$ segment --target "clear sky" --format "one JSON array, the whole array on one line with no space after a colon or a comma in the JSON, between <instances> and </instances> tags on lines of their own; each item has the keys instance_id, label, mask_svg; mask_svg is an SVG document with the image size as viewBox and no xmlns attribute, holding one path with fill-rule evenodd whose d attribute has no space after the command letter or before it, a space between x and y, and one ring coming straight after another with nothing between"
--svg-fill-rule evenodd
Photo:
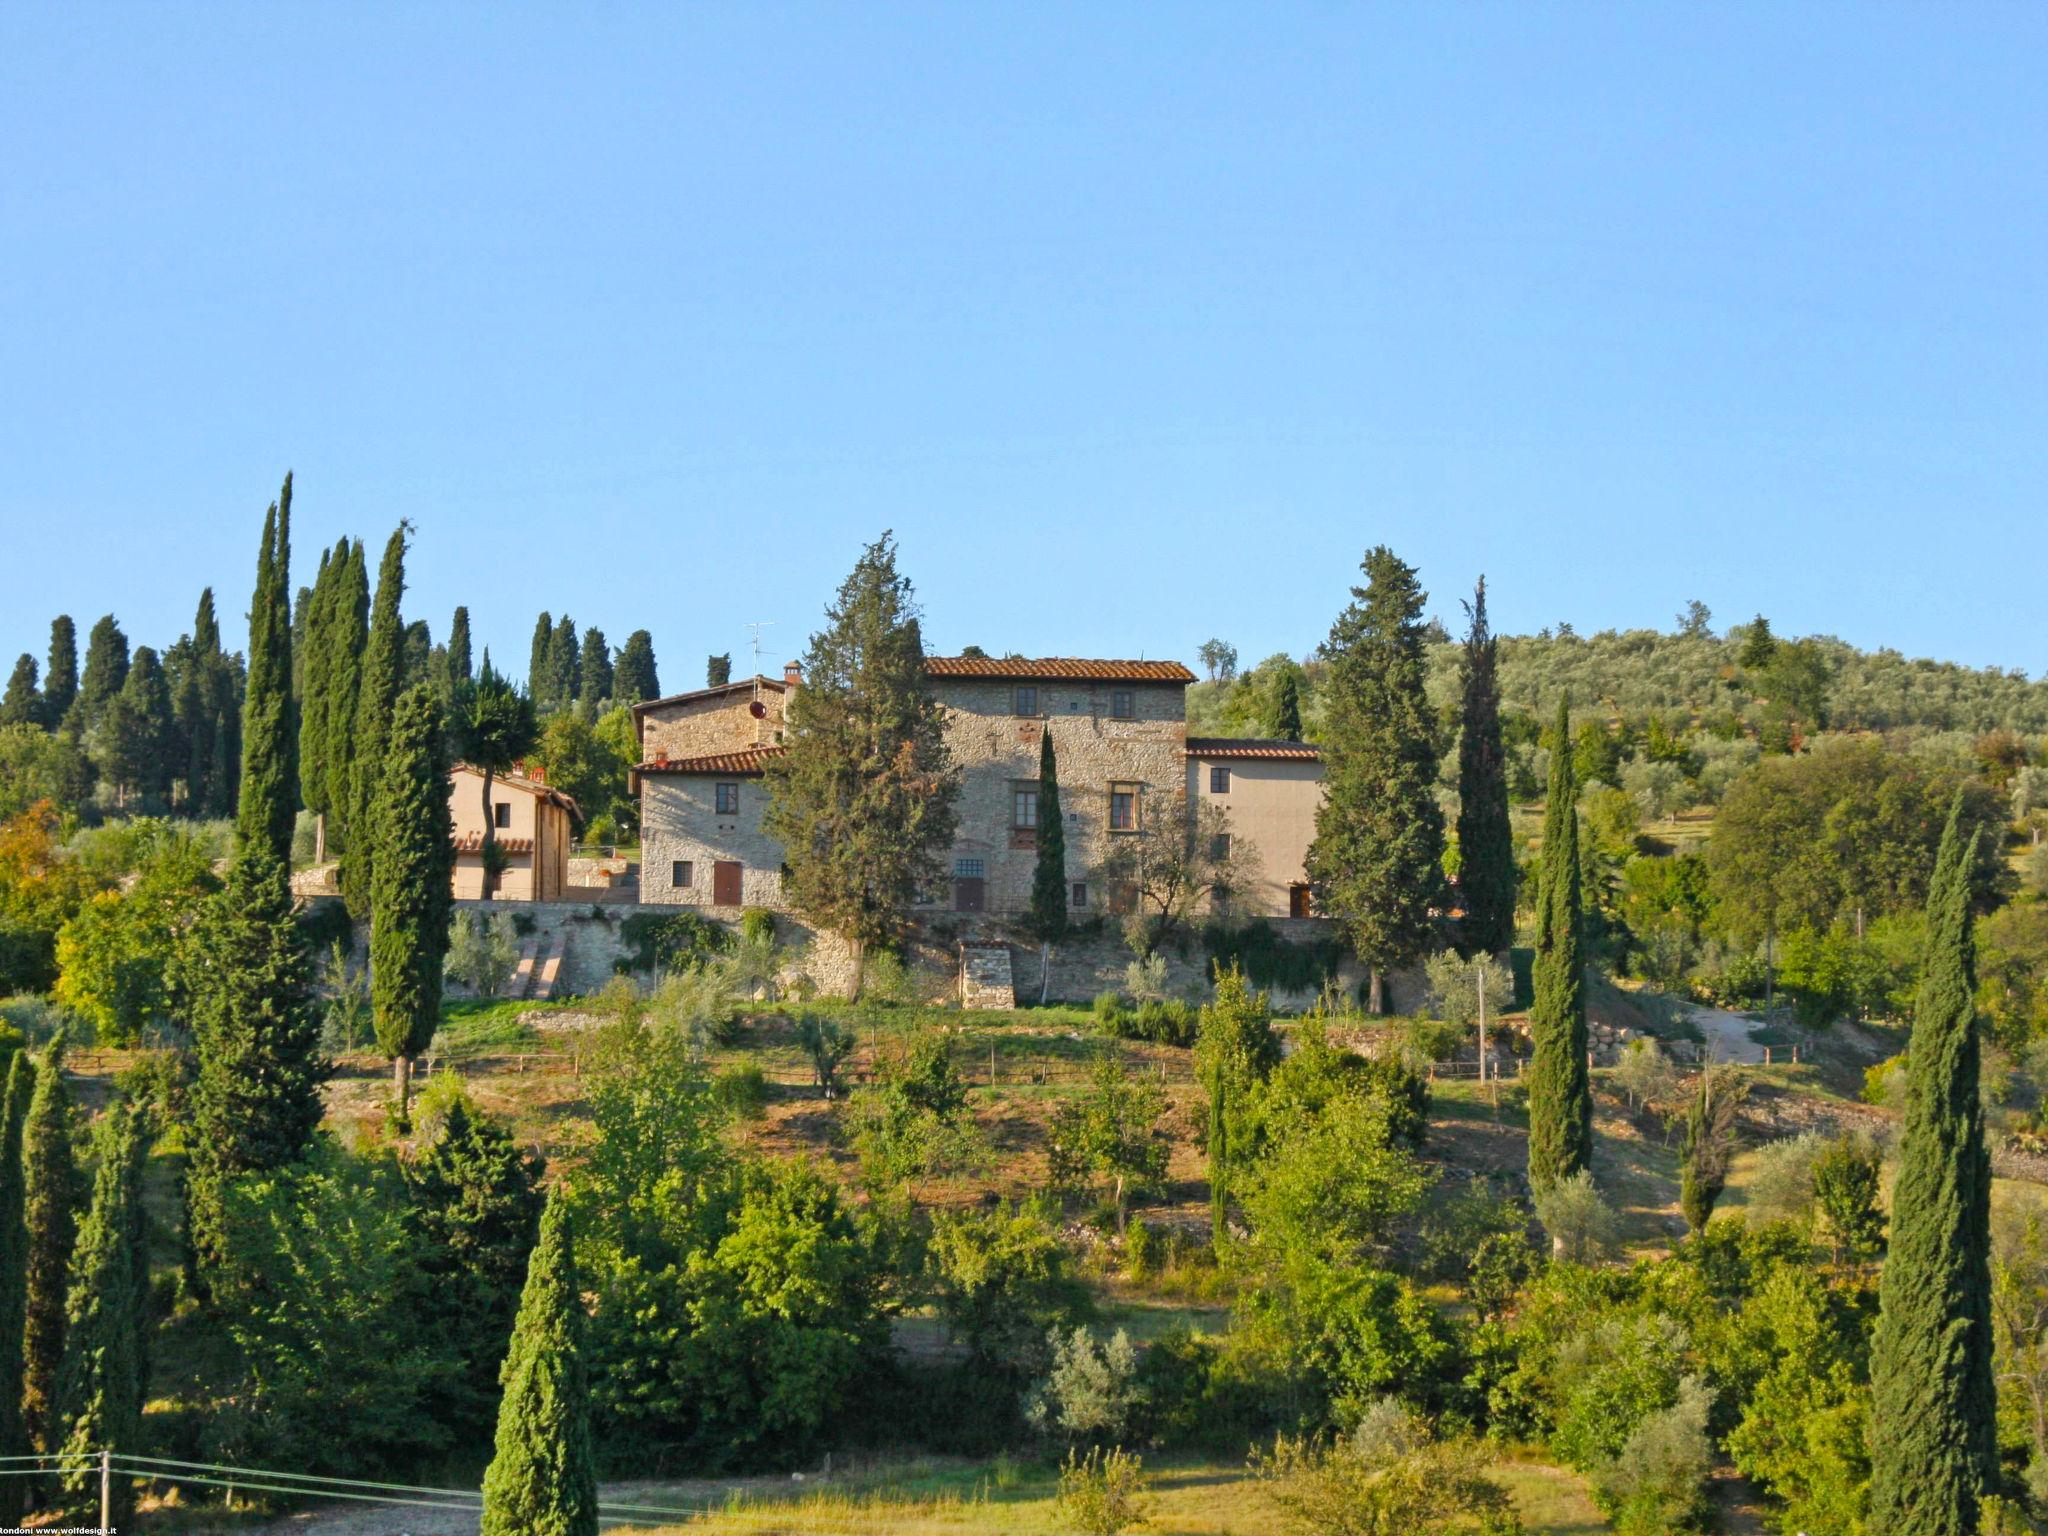
<instances>
[{"instance_id":1,"label":"clear sky","mask_svg":"<svg viewBox=\"0 0 2048 1536\"><path fill-rule=\"evenodd\" d=\"M297 580L332 537L418 525L407 611L443 635L456 602L519 672L537 610L654 636L667 686L693 686L710 650L747 662L747 621L769 621L764 661L796 652L863 542L893 526L936 648L1191 657L1211 633L1256 657L1320 640L1367 546L1384 540L1419 567L1442 617L1485 571L1500 629L1661 625L1696 596L1725 624L1764 610L1778 630L2048 672L2048 88L2048 9L2039 6L1365 5L59 5L0 5L0 530L8 567L0 651L42 650L50 613L118 614L133 641L168 644L211 582L240 644L260 514L288 466L297 471Z\"/></svg>"}]
</instances>

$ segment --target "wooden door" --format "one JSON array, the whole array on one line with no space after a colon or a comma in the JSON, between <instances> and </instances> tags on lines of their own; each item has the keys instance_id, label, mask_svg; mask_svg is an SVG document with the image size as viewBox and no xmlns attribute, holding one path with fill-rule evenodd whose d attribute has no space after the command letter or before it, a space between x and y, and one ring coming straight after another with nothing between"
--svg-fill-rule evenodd
<instances>
[{"instance_id":1,"label":"wooden door","mask_svg":"<svg viewBox=\"0 0 2048 1536\"><path fill-rule=\"evenodd\" d=\"M1311 891L1307 884L1294 884L1289 888L1289 917L1298 919L1307 918L1313 915Z\"/></svg>"},{"instance_id":2,"label":"wooden door","mask_svg":"<svg viewBox=\"0 0 2048 1536\"><path fill-rule=\"evenodd\" d=\"M738 906L742 904L742 865L736 861L716 861L713 867L713 904L717 906Z\"/></svg>"},{"instance_id":3,"label":"wooden door","mask_svg":"<svg viewBox=\"0 0 2048 1536\"><path fill-rule=\"evenodd\" d=\"M979 913L985 910L985 877L956 877L954 884L954 911L966 913Z\"/></svg>"}]
</instances>

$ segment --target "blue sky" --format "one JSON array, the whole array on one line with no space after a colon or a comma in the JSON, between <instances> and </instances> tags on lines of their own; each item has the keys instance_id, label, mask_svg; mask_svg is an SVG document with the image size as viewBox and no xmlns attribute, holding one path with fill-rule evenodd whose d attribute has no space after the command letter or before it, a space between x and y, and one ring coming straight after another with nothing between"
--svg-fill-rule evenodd
<instances>
[{"instance_id":1,"label":"blue sky","mask_svg":"<svg viewBox=\"0 0 2048 1536\"><path fill-rule=\"evenodd\" d=\"M50 613L117 613L136 642L175 639L204 583L243 613L262 505L297 470L297 577L332 537L418 525L407 611L443 634L454 603L520 669L536 610L654 636L668 686L693 685L709 650L746 655L748 620L767 620L766 661L796 652L863 542L893 526L935 647L1185 657L1215 633L1252 658L1318 641L1369 544L1386 541L1419 567L1443 616L1484 570L1501 629L1662 625L1692 596L1727 624L1762 609L1781 631L2047 672L2048 466L2048 10L2018 6L974 5L689 6L0 6L0 527L13 570L0 650L41 649Z\"/></svg>"}]
</instances>

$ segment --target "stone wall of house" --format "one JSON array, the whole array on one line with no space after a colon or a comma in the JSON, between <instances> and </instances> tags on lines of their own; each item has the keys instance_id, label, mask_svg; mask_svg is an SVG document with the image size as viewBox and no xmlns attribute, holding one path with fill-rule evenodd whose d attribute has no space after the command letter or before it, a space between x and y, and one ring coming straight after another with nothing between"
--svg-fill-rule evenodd
<instances>
[{"instance_id":1,"label":"stone wall of house","mask_svg":"<svg viewBox=\"0 0 2048 1536\"><path fill-rule=\"evenodd\" d=\"M639 713L642 761L654 762L664 756L672 760L737 751L775 744L781 732L784 696L782 683L763 680L759 691L766 717L756 720L750 710L755 698L751 686L738 684L729 691L689 698L674 704L648 706Z\"/></svg>"},{"instance_id":2,"label":"stone wall of house","mask_svg":"<svg viewBox=\"0 0 2048 1536\"><path fill-rule=\"evenodd\" d=\"M780 844L761 829L769 797L761 776L648 773L643 776L641 802L642 826L641 901L647 905L713 908L715 864L724 859L742 864L741 905L779 910L783 905ZM721 817L716 812L716 785L721 783L737 784L739 813ZM676 864L688 863L688 884L677 883Z\"/></svg>"},{"instance_id":3,"label":"stone wall of house","mask_svg":"<svg viewBox=\"0 0 2048 1536\"><path fill-rule=\"evenodd\" d=\"M1060 784L1069 882L1083 884L1088 907L1099 908L1104 899L1092 876L1116 835L1108 829L1112 783L1140 784L1140 815L1173 814L1185 785L1183 685L1039 680L1033 714L1017 715L1016 683L946 678L935 682L936 695L949 711L947 741L960 773L956 840L946 856L946 874L955 877L979 860L985 875L985 909L991 916L1026 911L1036 863L1035 838L1015 831L1015 791L1037 786L1042 735L1051 732ZM1112 717L1113 690L1131 692L1134 719ZM930 892L938 909L956 905L953 888Z\"/></svg>"}]
</instances>

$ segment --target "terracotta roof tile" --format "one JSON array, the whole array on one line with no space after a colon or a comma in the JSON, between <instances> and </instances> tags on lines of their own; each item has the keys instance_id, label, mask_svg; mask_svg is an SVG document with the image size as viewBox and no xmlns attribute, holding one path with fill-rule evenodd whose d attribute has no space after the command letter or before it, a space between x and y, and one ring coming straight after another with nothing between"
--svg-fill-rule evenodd
<instances>
[{"instance_id":1,"label":"terracotta roof tile","mask_svg":"<svg viewBox=\"0 0 2048 1536\"><path fill-rule=\"evenodd\" d=\"M533 842L532 838L499 836L495 839L496 845L507 854L523 855L533 852ZM454 842L457 853L479 853L483 845L483 833L471 832L455 837Z\"/></svg>"},{"instance_id":2,"label":"terracotta roof tile","mask_svg":"<svg viewBox=\"0 0 2048 1536\"><path fill-rule=\"evenodd\" d=\"M648 761L636 765L634 771L643 774L720 774L749 775L761 773L767 763L783 755L786 749L777 745L732 752L700 756L691 758Z\"/></svg>"},{"instance_id":3,"label":"terracotta roof tile","mask_svg":"<svg viewBox=\"0 0 2048 1536\"><path fill-rule=\"evenodd\" d=\"M1311 761L1320 761L1320 749L1313 744L1293 741L1245 738L1189 738L1186 743L1186 754L1191 757Z\"/></svg>"},{"instance_id":4,"label":"terracotta roof tile","mask_svg":"<svg viewBox=\"0 0 2048 1536\"><path fill-rule=\"evenodd\" d=\"M1044 679L1090 681L1110 681L1187 684L1196 681L1194 673L1177 661L1118 660L1070 658L1019 658L936 656L926 658L926 670L932 677L1006 679Z\"/></svg>"}]
</instances>

